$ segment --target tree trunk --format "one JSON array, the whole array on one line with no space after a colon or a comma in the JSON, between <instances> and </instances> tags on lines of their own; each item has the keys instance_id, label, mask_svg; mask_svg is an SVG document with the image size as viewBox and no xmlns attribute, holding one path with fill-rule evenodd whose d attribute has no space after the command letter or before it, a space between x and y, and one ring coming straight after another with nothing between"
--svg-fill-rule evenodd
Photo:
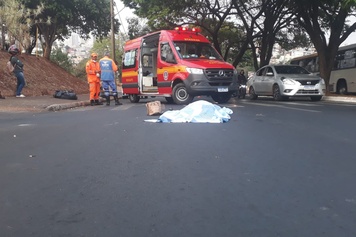
<instances>
[{"instance_id":1,"label":"tree trunk","mask_svg":"<svg viewBox=\"0 0 356 237\"><path fill-rule=\"evenodd\" d=\"M52 46L56 39L57 39L56 34L56 24L52 23L51 25L43 24L39 24L40 33L43 37L45 42L44 43L44 50L43 57L47 59L50 59L51 52Z\"/></svg>"}]
</instances>

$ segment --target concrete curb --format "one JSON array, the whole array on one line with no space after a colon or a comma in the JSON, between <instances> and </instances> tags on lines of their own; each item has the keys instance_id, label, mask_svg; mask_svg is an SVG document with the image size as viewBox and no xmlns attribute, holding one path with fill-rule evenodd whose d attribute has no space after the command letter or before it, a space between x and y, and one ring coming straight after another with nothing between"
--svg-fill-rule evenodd
<instances>
[{"instance_id":1,"label":"concrete curb","mask_svg":"<svg viewBox=\"0 0 356 237\"><path fill-rule=\"evenodd\" d=\"M54 104L46 107L46 110L51 111L58 111L66 109L70 109L73 108L86 106L90 105L90 102L88 101L80 101L78 102L69 103L63 104Z\"/></svg>"},{"instance_id":2,"label":"concrete curb","mask_svg":"<svg viewBox=\"0 0 356 237\"><path fill-rule=\"evenodd\" d=\"M74 108L79 107L90 106L90 101L88 100L81 100L83 101L72 102L61 104L53 104L46 107L45 109L49 111L57 111ZM104 103L106 101L102 98L99 98L100 102ZM122 99L122 95L123 94L119 93L118 94L119 99ZM113 98L109 99L112 101L113 101Z\"/></svg>"},{"instance_id":3,"label":"concrete curb","mask_svg":"<svg viewBox=\"0 0 356 237\"><path fill-rule=\"evenodd\" d=\"M356 97L351 97L335 96L324 96L322 99L322 101L328 101L343 102L356 103Z\"/></svg>"}]
</instances>

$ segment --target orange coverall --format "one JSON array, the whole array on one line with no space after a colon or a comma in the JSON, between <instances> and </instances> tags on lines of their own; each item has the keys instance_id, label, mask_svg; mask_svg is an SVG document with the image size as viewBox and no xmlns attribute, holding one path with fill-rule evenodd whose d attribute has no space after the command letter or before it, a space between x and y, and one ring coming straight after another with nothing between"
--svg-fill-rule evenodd
<instances>
[{"instance_id":1,"label":"orange coverall","mask_svg":"<svg viewBox=\"0 0 356 237\"><path fill-rule=\"evenodd\" d=\"M99 100L100 90L100 78L96 75L99 73L100 75L100 66L98 61L95 61L91 59L86 63L86 67L87 79L89 84L90 96L90 100Z\"/></svg>"}]
</instances>

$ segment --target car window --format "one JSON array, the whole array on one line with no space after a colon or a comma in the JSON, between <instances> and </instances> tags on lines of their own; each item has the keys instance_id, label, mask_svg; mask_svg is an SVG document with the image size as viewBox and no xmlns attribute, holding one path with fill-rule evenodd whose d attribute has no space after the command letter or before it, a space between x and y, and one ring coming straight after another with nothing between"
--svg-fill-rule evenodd
<instances>
[{"instance_id":1,"label":"car window","mask_svg":"<svg viewBox=\"0 0 356 237\"><path fill-rule=\"evenodd\" d=\"M265 69L266 68L261 68L263 69L258 70L256 73L257 76L262 76Z\"/></svg>"},{"instance_id":2,"label":"car window","mask_svg":"<svg viewBox=\"0 0 356 237\"><path fill-rule=\"evenodd\" d=\"M273 76L274 74L273 69L270 67L268 67L266 71L266 76Z\"/></svg>"},{"instance_id":3,"label":"car window","mask_svg":"<svg viewBox=\"0 0 356 237\"><path fill-rule=\"evenodd\" d=\"M275 71L276 69L277 74L310 74L307 70L302 67L295 65L278 65L280 66L275 66Z\"/></svg>"}]
</instances>

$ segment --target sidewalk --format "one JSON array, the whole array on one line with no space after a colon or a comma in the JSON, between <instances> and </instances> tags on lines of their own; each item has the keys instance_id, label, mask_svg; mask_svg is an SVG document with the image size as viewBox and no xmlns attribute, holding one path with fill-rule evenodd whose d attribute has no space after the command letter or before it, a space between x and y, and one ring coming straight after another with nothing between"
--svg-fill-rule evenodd
<instances>
[{"instance_id":1,"label":"sidewalk","mask_svg":"<svg viewBox=\"0 0 356 237\"><path fill-rule=\"evenodd\" d=\"M7 97L4 99L0 99L0 112L34 112L53 111L57 111L79 107L86 106L90 106L89 98L89 94L80 94L82 95L77 95L78 99L76 100L59 99L55 98L51 95L39 96L20 98L12 97ZM351 103L356 103L356 96L342 96L337 95L333 96L324 96L322 101L344 102ZM119 98L122 96L119 94Z\"/></svg>"},{"instance_id":2,"label":"sidewalk","mask_svg":"<svg viewBox=\"0 0 356 237\"><path fill-rule=\"evenodd\" d=\"M0 112L33 112L52 111L56 111L78 107L90 105L89 98L89 94L83 94L81 95L77 95L78 99L76 100L61 99L55 98L51 95L39 96L21 98L11 97L7 97L4 99L0 99Z\"/></svg>"}]
</instances>

